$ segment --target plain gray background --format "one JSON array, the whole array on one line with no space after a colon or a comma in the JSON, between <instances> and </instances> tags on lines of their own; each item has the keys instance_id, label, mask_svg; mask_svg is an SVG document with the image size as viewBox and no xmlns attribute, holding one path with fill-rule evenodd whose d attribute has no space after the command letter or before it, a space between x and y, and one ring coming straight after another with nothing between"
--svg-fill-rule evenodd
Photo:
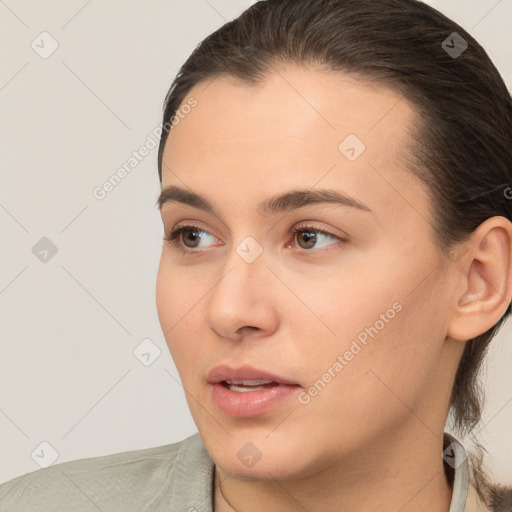
<instances>
[{"instance_id":1,"label":"plain gray background","mask_svg":"<svg viewBox=\"0 0 512 512\"><path fill-rule=\"evenodd\" d=\"M201 39L254 2L237 0L71 1L0 0L1 44L0 92L1 146L0 228L3 241L0 256L0 482L53 463L172 443L197 432L158 322L155 303L155 282L162 237L161 222L154 204L159 191L156 147L101 202L92 195L95 187L100 186L140 148L161 121L162 101L177 70ZM512 482L512 373L511 323L492 344L484 380L488 396L480 438L488 448L487 463L497 481ZM428 2L468 29L486 49L510 88L512 81L511 34L512 0L433 0ZM134 355L134 349L147 338L140 352L160 356L147 366Z\"/></svg>"}]
</instances>

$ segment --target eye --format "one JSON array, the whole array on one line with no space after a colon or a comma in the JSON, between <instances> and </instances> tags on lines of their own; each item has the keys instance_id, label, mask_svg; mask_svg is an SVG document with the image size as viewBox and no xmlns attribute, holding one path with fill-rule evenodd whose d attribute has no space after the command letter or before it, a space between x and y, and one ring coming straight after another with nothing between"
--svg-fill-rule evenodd
<instances>
[{"instance_id":1,"label":"eye","mask_svg":"<svg viewBox=\"0 0 512 512\"><path fill-rule=\"evenodd\" d=\"M168 236L164 236L164 241L168 242L170 245L178 249L183 253L200 252L195 250L196 249L201 248L201 242L208 239L217 240L211 234L197 226L188 225L180 226L178 225L173 228Z\"/></svg>"},{"instance_id":2,"label":"eye","mask_svg":"<svg viewBox=\"0 0 512 512\"><path fill-rule=\"evenodd\" d=\"M337 242L346 242L346 240L327 231L308 225L303 224L293 228L290 233L294 238L296 240L299 247L299 252L304 253L309 253L313 252L312 249L321 249L324 247L333 245ZM323 239L323 244L318 245ZM334 243L328 243L329 239ZM290 245L286 246L290 248Z\"/></svg>"}]
</instances>

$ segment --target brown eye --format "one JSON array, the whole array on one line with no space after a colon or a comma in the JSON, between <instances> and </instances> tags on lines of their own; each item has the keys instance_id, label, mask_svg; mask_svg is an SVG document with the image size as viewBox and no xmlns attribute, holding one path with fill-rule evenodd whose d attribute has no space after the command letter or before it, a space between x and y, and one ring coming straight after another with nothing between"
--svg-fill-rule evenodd
<instances>
[{"instance_id":1,"label":"brown eye","mask_svg":"<svg viewBox=\"0 0 512 512\"><path fill-rule=\"evenodd\" d=\"M179 233L183 241L185 246L191 248L197 248L198 245L201 239L200 233L201 231L197 229L182 229Z\"/></svg>"},{"instance_id":2,"label":"brown eye","mask_svg":"<svg viewBox=\"0 0 512 512\"><path fill-rule=\"evenodd\" d=\"M168 242L171 246L185 252L191 253L196 252L198 253L202 251L194 249L201 249L204 247L200 247L201 242L209 237L215 240L215 237L206 231L196 226L187 225L183 226L178 226L173 228L169 236L165 236L164 240Z\"/></svg>"},{"instance_id":3,"label":"brown eye","mask_svg":"<svg viewBox=\"0 0 512 512\"><path fill-rule=\"evenodd\" d=\"M336 245L336 242L344 242L347 241L333 234L313 226L301 225L292 229L291 232L300 252L313 254L319 251L329 250L329 246Z\"/></svg>"},{"instance_id":4,"label":"brown eye","mask_svg":"<svg viewBox=\"0 0 512 512\"><path fill-rule=\"evenodd\" d=\"M298 245L303 249L313 249L317 241L317 236L315 232L311 231L301 230L296 233L297 237ZM304 243L304 245L301 244Z\"/></svg>"}]
</instances>

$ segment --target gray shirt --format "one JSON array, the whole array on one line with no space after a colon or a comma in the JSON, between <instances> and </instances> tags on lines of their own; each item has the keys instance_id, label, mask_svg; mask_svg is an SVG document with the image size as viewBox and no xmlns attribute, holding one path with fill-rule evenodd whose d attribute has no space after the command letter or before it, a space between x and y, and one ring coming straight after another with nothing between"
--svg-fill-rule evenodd
<instances>
[{"instance_id":1,"label":"gray shirt","mask_svg":"<svg viewBox=\"0 0 512 512\"><path fill-rule=\"evenodd\" d=\"M214 463L205 449L199 434L195 434L180 442L154 448L138 450L62 463L18 477L0 486L0 512L6 512L203 512L212 512ZM470 487L467 455L462 445L451 434L445 433L445 445L449 445L444 454L444 460L455 469L452 501L449 512L466 512L488 509L474 507L467 498Z\"/></svg>"}]
</instances>

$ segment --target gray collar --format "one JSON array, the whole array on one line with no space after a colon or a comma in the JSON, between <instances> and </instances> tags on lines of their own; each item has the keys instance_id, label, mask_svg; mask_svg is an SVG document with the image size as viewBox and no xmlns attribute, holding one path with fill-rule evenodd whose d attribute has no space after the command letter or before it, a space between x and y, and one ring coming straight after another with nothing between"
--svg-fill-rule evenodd
<instances>
[{"instance_id":1,"label":"gray collar","mask_svg":"<svg viewBox=\"0 0 512 512\"><path fill-rule=\"evenodd\" d=\"M454 477L452 498L449 512L464 512L466 505L469 487L469 467L467 454L461 443L453 436L445 432L444 436L446 448L443 452L443 461L455 470Z\"/></svg>"}]
</instances>

